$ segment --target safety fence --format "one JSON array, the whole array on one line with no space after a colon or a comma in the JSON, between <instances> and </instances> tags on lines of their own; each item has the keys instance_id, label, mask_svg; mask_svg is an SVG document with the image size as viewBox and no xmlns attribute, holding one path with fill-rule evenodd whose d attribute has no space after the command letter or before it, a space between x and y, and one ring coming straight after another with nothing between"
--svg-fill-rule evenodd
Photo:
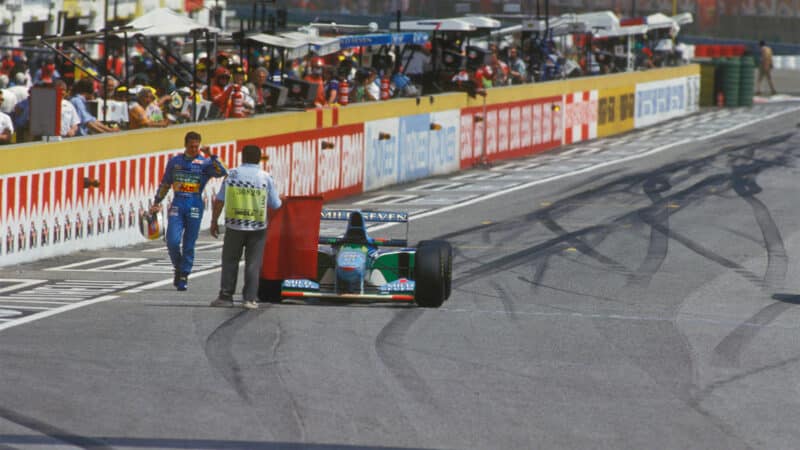
<instances>
[{"instance_id":1,"label":"safety fence","mask_svg":"<svg viewBox=\"0 0 800 450\"><path fill-rule=\"evenodd\" d=\"M259 145L269 156L269 168L282 195L322 195L328 201L426 177L463 170L475 164L525 156L590 139L617 134L695 112L698 108L700 73L698 64L670 68L581 79L488 89L486 97L458 93L287 113L229 121L220 121L83 138L52 143L21 144L0 150L4 162L0 169L0 265L8 265L88 249L127 245L143 241L137 217L148 208L169 157L183 151L183 134L194 129L229 168L239 164L239 152L245 144ZM211 180L203 194L207 208L219 188L220 180ZM204 215L204 229L209 225L209 214Z\"/></svg>"}]
</instances>

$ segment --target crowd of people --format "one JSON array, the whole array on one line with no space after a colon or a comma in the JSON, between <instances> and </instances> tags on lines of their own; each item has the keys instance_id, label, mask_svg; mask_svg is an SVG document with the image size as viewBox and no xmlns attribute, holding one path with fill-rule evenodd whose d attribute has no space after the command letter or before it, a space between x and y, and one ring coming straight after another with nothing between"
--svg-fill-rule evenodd
<instances>
[{"instance_id":1,"label":"crowd of people","mask_svg":"<svg viewBox=\"0 0 800 450\"><path fill-rule=\"evenodd\" d=\"M466 45L468 41L457 35L422 44L396 47L346 49L327 55L315 55L284 61L270 49L251 50L246 56L234 50L198 54L161 50L155 57L139 45L130 49L127 62L121 50L113 51L102 69L80 54L66 51L69 58L19 50L7 50L0 62L0 144L67 138L151 127L165 127L171 124L196 120L238 118L278 111L284 106L278 102L282 87L289 90L289 105L307 107L369 102L456 90L479 93L486 88L626 70L613 51L614 43L594 42L566 46L553 40L520 39L500 39L480 45ZM33 136L30 132L30 98L33 87L53 87L62 94L59 136ZM637 70L675 62L654 52L655 46L643 36L637 40L634 50ZM303 94L308 87L317 88L313 100L295 97L299 79Z\"/></svg>"}]
</instances>

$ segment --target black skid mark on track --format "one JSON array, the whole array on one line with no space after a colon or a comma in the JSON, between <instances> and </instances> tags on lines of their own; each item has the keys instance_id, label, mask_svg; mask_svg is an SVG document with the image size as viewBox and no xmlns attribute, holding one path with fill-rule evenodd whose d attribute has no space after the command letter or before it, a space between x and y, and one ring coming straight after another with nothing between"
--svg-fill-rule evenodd
<instances>
[{"instance_id":1,"label":"black skid mark on track","mask_svg":"<svg viewBox=\"0 0 800 450\"><path fill-rule=\"evenodd\" d=\"M734 189L751 207L762 234L767 251L767 266L763 279L764 287L775 289L781 287L788 271L788 260L783 240L779 230L768 209L755 195L761 192L761 188L757 185L753 176L745 176L734 179ZM713 349L712 364L716 366L738 367L740 363L740 357L744 349L756 336L762 328L751 324L767 325L793 306L785 303L776 303L763 308L728 335Z\"/></svg>"},{"instance_id":2,"label":"black skid mark on track","mask_svg":"<svg viewBox=\"0 0 800 450\"><path fill-rule=\"evenodd\" d=\"M252 402L245 388L241 373L241 369L232 353L232 342L237 332L259 314L246 311L241 311L228 319L216 328L206 339L204 346L204 351L209 362L235 390L239 397L249 404Z\"/></svg>"},{"instance_id":3,"label":"black skid mark on track","mask_svg":"<svg viewBox=\"0 0 800 450\"><path fill-rule=\"evenodd\" d=\"M494 279L490 281L491 287L497 291L502 302L504 311L509 318L515 321L517 318L513 301L512 297L504 285Z\"/></svg>"},{"instance_id":4,"label":"black skid mark on track","mask_svg":"<svg viewBox=\"0 0 800 450\"><path fill-rule=\"evenodd\" d=\"M788 271L788 260L784 243L779 229L766 205L754 196L762 190L755 182L755 177L751 176L734 178L734 189L752 208L754 216L762 234L767 252L767 267L763 279L767 287L773 289L781 288Z\"/></svg>"},{"instance_id":5,"label":"black skid mark on track","mask_svg":"<svg viewBox=\"0 0 800 450\"><path fill-rule=\"evenodd\" d=\"M758 313L751 317L724 338L713 350L712 365L719 367L739 367L740 363L740 357L745 346L753 340L761 329L763 327L771 323L786 311L794 308L794 305L783 303L774 303L761 309Z\"/></svg>"},{"instance_id":6,"label":"black skid mark on track","mask_svg":"<svg viewBox=\"0 0 800 450\"><path fill-rule=\"evenodd\" d=\"M632 276L629 283L636 286L643 287L648 286L653 277L660 269L667 256L669 249L669 239L667 235L657 231L651 226L647 252L644 260ZM661 193L670 190L671 186L667 177L663 175L658 175L643 183L643 190L653 204L653 207L640 213L640 218L647 214L647 219L653 223L657 223L664 229L669 229L669 219L670 215L666 205L663 201Z\"/></svg>"},{"instance_id":7,"label":"black skid mark on track","mask_svg":"<svg viewBox=\"0 0 800 450\"><path fill-rule=\"evenodd\" d=\"M39 420L0 406L0 417L15 424L42 434L51 438L80 448L92 450L102 450L110 449L114 448L100 439L92 438L76 435L67 431Z\"/></svg>"},{"instance_id":8,"label":"black skid mark on track","mask_svg":"<svg viewBox=\"0 0 800 450\"><path fill-rule=\"evenodd\" d=\"M622 274L629 274L630 270L621 263L598 252L591 246L585 243L581 238L574 234L570 233L549 217L542 217L541 222L544 226L556 234L567 238L566 242L583 254L607 266L615 272Z\"/></svg>"},{"instance_id":9,"label":"black skid mark on track","mask_svg":"<svg viewBox=\"0 0 800 450\"><path fill-rule=\"evenodd\" d=\"M427 384L424 378L416 370L404 353L404 339L411 327L425 312L419 309L398 311L382 329L376 338L375 343L376 352L381 361L402 387L406 391L420 404L436 407L436 405L431 403L436 397L433 391Z\"/></svg>"},{"instance_id":10,"label":"black skid mark on track","mask_svg":"<svg viewBox=\"0 0 800 450\"><path fill-rule=\"evenodd\" d=\"M715 391L728 385L745 379L751 376L774 370L779 370L797 364L800 360L800 355L794 357L776 362L768 365L752 369L712 383L706 386L694 395L692 401L693 406L699 405Z\"/></svg>"},{"instance_id":11,"label":"black skid mark on track","mask_svg":"<svg viewBox=\"0 0 800 450\"><path fill-rule=\"evenodd\" d=\"M536 261L543 256L558 252L569 247L568 243L576 236L580 236L592 232L605 230L609 227L603 226L594 226L551 239L542 243L523 248L513 253L508 254L484 263L477 267L468 270L463 274L451 281L454 286L458 286L472 282L477 278L482 278L506 271L523 263Z\"/></svg>"},{"instance_id":12,"label":"black skid mark on track","mask_svg":"<svg viewBox=\"0 0 800 450\"><path fill-rule=\"evenodd\" d=\"M664 234L695 253L728 269L732 270L743 278L759 288L763 287L763 282L762 277L746 269L735 262L715 253L678 232L663 227L659 224L652 223L651 225L655 230Z\"/></svg>"}]
</instances>

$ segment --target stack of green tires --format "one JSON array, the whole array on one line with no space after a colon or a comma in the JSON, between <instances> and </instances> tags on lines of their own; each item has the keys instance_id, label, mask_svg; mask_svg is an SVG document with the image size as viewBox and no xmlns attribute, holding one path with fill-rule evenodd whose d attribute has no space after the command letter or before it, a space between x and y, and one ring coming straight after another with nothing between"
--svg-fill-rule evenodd
<instances>
[{"instance_id":1,"label":"stack of green tires","mask_svg":"<svg viewBox=\"0 0 800 450\"><path fill-rule=\"evenodd\" d=\"M726 107L734 107L739 106L741 62L739 57L736 58L725 58L722 63L723 70L722 73L722 90L724 95Z\"/></svg>"},{"instance_id":2,"label":"stack of green tires","mask_svg":"<svg viewBox=\"0 0 800 450\"><path fill-rule=\"evenodd\" d=\"M741 58L739 93L739 106L752 106L754 93L755 79L755 62L753 56L745 56Z\"/></svg>"}]
</instances>

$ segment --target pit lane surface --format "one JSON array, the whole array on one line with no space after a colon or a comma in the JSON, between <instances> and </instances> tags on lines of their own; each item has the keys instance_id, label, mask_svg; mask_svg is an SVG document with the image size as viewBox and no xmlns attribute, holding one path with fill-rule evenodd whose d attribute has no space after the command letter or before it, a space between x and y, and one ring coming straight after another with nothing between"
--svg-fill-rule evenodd
<instances>
[{"instance_id":1,"label":"pit lane surface","mask_svg":"<svg viewBox=\"0 0 800 450\"><path fill-rule=\"evenodd\" d=\"M0 270L0 447L25 448L477 448L794 448L800 437L795 425L800 414L797 384L800 349L798 256L797 159L800 155L796 103L780 103L739 110L716 110L612 139L581 144L563 151L376 192L332 206L412 210L411 241L445 237L455 248L453 296L440 310L427 310L390 305L281 304L252 311L207 308L218 287L219 244L204 234L188 293L173 291L166 253L157 242L123 249L78 254ZM373 233L395 235L397 228L383 228Z\"/></svg>"}]
</instances>

